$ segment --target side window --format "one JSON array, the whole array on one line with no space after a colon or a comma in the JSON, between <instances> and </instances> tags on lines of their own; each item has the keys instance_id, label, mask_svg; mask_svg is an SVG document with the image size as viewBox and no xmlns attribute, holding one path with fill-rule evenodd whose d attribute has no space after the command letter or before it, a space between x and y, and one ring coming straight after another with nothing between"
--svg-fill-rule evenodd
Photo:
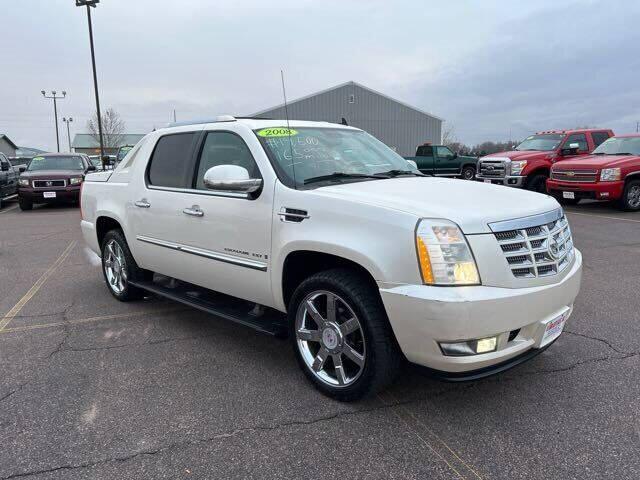
<instances>
[{"instance_id":1,"label":"side window","mask_svg":"<svg viewBox=\"0 0 640 480\"><path fill-rule=\"evenodd\" d=\"M433 147L431 146L419 146L417 150L417 156L424 156L429 157L433 156Z\"/></svg>"},{"instance_id":2,"label":"side window","mask_svg":"<svg viewBox=\"0 0 640 480\"><path fill-rule=\"evenodd\" d=\"M569 148L570 143L579 143L579 151L586 152L589 150L587 140L585 134L573 134L568 137L563 146L563 148Z\"/></svg>"},{"instance_id":3,"label":"side window","mask_svg":"<svg viewBox=\"0 0 640 480\"><path fill-rule=\"evenodd\" d=\"M243 167L247 169L250 178L260 178L261 176L258 168L248 147L241 137L233 133L227 132L209 132L206 137L199 160L196 182L196 189L202 190L206 190L204 183L204 175L211 167L222 165L235 165Z\"/></svg>"},{"instance_id":4,"label":"side window","mask_svg":"<svg viewBox=\"0 0 640 480\"><path fill-rule=\"evenodd\" d=\"M190 188L192 174L191 155L194 141L196 134L191 132L189 133L172 134L161 137L158 141L151 158L148 173L148 179L150 184L156 186L176 188Z\"/></svg>"},{"instance_id":5,"label":"side window","mask_svg":"<svg viewBox=\"0 0 640 480\"><path fill-rule=\"evenodd\" d=\"M608 132L595 132L591 133L594 144L595 147L599 146L602 143L609 138L609 136Z\"/></svg>"},{"instance_id":6,"label":"side window","mask_svg":"<svg viewBox=\"0 0 640 480\"><path fill-rule=\"evenodd\" d=\"M436 147L437 156L441 158L452 157L453 157L453 152L447 147L440 146Z\"/></svg>"},{"instance_id":7,"label":"side window","mask_svg":"<svg viewBox=\"0 0 640 480\"><path fill-rule=\"evenodd\" d=\"M0 154L0 164L4 170L4 168L9 168L9 164L10 166L8 159L2 154Z\"/></svg>"}]
</instances>

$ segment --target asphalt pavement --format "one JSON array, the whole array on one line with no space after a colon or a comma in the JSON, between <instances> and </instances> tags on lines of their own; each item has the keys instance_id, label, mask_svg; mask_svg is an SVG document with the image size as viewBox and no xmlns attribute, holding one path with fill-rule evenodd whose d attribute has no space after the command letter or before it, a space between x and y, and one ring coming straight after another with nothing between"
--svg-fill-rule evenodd
<instances>
[{"instance_id":1,"label":"asphalt pavement","mask_svg":"<svg viewBox=\"0 0 640 480\"><path fill-rule=\"evenodd\" d=\"M44 206L25 213L9 202L0 214L0 479L314 478L481 479L640 479L640 214L620 212L607 205L587 204L567 208L576 246L583 251L585 264L582 290L564 334L552 347L531 361L498 376L470 383L450 384L428 378L409 366L395 386L372 399L345 405L322 396L307 383L287 343L178 304L154 298L127 304L116 301L106 290L97 258L84 248L79 229L80 214L77 208Z\"/></svg>"}]
</instances>

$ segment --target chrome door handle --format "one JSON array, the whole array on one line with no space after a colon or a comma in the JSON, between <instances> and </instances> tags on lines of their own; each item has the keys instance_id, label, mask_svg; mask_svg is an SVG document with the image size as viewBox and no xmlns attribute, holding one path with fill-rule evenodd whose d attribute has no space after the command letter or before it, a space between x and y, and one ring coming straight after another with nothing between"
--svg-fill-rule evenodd
<instances>
[{"instance_id":1,"label":"chrome door handle","mask_svg":"<svg viewBox=\"0 0 640 480\"><path fill-rule=\"evenodd\" d=\"M183 213L187 215L198 217L200 217L204 216L204 212L202 211L198 205L193 205L192 207L186 208L183 209Z\"/></svg>"},{"instance_id":2,"label":"chrome door handle","mask_svg":"<svg viewBox=\"0 0 640 480\"><path fill-rule=\"evenodd\" d=\"M143 208L148 208L152 205L149 203L148 203L146 199L144 199L134 202L134 204L136 207Z\"/></svg>"}]
</instances>

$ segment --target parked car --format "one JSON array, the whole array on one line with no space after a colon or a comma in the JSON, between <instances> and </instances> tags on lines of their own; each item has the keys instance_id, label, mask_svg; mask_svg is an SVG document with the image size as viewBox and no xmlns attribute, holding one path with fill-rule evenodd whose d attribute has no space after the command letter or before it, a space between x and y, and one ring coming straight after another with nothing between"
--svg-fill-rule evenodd
<instances>
[{"instance_id":1,"label":"parked car","mask_svg":"<svg viewBox=\"0 0 640 480\"><path fill-rule=\"evenodd\" d=\"M85 157L81 154L69 154L45 154L34 157L27 168L20 176L18 180L18 197L19 205L22 210L32 210L33 204L65 202L78 202L82 183L87 172L95 171L95 167L89 164Z\"/></svg>"},{"instance_id":2,"label":"parked car","mask_svg":"<svg viewBox=\"0 0 640 480\"><path fill-rule=\"evenodd\" d=\"M119 148L116 155L115 162L116 165L120 163L124 158L127 154L134 147L131 145L126 145L119 147Z\"/></svg>"},{"instance_id":3,"label":"parked car","mask_svg":"<svg viewBox=\"0 0 640 480\"><path fill-rule=\"evenodd\" d=\"M405 157L405 159L415 162L419 170L424 173L439 176L460 177L469 180L473 180L476 174L477 157L466 156L460 155L444 145L432 145L429 142L417 147L415 156L411 157Z\"/></svg>"},{"instance_id":4,"label":"parked car","mask_svg":"<svg viewBox=\"0 0 640 480\"><path fill-rule=\"evenodd\" d=\"M18 178L20 171L18 167L14 167L6 156L2 153L0 153L0 208L2 208L3 201L12 198L17 194Z\"/></svg>"},{"instance_id":5,"label":"parked car","mask_svg":"<svg viewBox=\"0 0 640 480\"><path fill-rule=\"evenodd\" d=\"M608 138L613 136L613 131L606 129L576 129L574 130L550 131L539 132L528 137L512 151L496 153L480 158L478 162L478 173L477 178L487 183L501 184L544 193L546 189L546 182L553 163L587 155Z\"/></svg>"},{"instance_id":6,"label":"parked car","mask_svg":"<svg viewBox=\"0 0 640 480\"><path fill-rule=\"evenodd\" d=\"M583 199L617 201L622 209L634 211L640 210L640 134L611 137L601 144L590 156L554 164L551 171L551 177L547 182L547 188L550 194L556 197L561 203L576 204Z\"/></svg>"},{"instance_id":7,"label":"parked car","mask_svg":"<svg viewBox=\"0 0 640 480\"><path fill-rule=\"evenodd\" d=\"M89 160L90 164L94 166L96 169L96 171L101 171L104 169L102 160L101 159L100 155L91 155L90 157L89 155Z\"/></svg>"},{"instance_id":8,"label":"parked car","mask_svg":"<svg viewBox=\"0 0 640 480\"><path fill-rule=\"evenodd\" d=\"M26 167L29 163L31 161L32 157L28 156L21 156L17 157L16 156L12 157L8 157L10 163L15 167L19 169L22 167L26 168Z\"/></svg>"},{"instance_id":9,"label":"parked car","mask_svg":"<svg viewBox=\"0 0 640 480\"><path fill-rule=\"evenodd\" d=\"M568 222L555 198L479 183L424 176L384 144L360 129L321 122L283 121L224 118L217 122L168 128L149 133L116 170L89 175L82 189L81 229L88 246L102 258L103 276L112 295L123 302L142 297L147 290L274 335L288 335L303 373L321 392L341 400L352 400L384 388L397 376L405 359L448 379L474 379L504 370L529 359L548 347L561 333L580 288L582 256L573 245Z\"/></svg>"}]
</instances>

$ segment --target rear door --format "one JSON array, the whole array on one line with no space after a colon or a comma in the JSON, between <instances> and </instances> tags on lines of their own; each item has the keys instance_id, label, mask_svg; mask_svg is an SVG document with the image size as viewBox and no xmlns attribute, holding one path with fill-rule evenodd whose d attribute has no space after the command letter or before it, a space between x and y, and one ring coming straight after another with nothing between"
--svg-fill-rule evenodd
<instances>
[{"instance_id":1,"label":"rear door","mask_svg":"<svg viewBox=\"0 0 640 480\"><path fill-rule=\"evenodd\" d=\"M435 174L445 176L454 176L460 174L459 162L457 159L457 155L445 146L434 146L435 154Z\"/></svg>"},{"instance_id":2,"label":"rear door","mask_svg":"<svg viewBox=\"0 0 640 480\"><path fill-rule=\"evenodd\" d=\"M560 149L568 149L571 143L577 143L579 147L576 155L565 155L564 158L570 158L582 155L586 155L590 153L590 149L586 134L584 133L573 133L575 134L568 135Z\"/></svg>"},{"instance_id":3,"label":"rear door","mask_svg":"<svg viewBox=\"0 0 640 480\"><path fill-rule=\"evenodd\" d=\"M417 148L415 160L417 164L419 170L424 173L432 174L434 170L434 166L433 147L429 145L422 145Z\"/></svg>"}]
</instances>

